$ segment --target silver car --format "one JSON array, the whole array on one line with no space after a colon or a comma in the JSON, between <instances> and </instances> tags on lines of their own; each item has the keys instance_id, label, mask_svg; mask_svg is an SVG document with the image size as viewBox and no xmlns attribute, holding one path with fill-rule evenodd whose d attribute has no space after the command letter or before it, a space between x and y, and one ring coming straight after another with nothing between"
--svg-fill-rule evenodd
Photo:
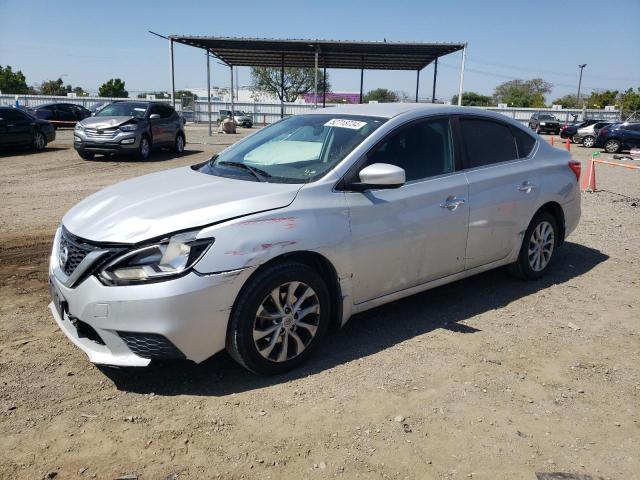
<instances>
[{"instance_id":1,"label":"silver car","mask_svg":"<svg viewBox=\"0 0 640 480\"><path fill-rule=\"evenodd\" d=\"M580 220L579 165L566 152L552 147L519 124L501 115L470 108L412 104L374 104L328 108L287 118L256 132L202 164L150 174L106 188L83 200L65 215L55 237L50 263L51 311L60 328L94 363L145 367L152 359L185 358L198 363L224 349L249 370L267 375L288 370L312 355L331 323L342 326L353 314L502 265L524 279L537 279L549 269L557 249Z\"/></svg>"}]
</instances>

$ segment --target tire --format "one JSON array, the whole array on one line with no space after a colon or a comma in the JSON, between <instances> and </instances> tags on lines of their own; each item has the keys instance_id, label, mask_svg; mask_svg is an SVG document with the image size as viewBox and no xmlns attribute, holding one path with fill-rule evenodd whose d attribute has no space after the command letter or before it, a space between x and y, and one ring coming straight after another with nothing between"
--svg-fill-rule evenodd
<instances>
[{"instance_id":1,"label":"tire","mask_svg":"<svg viewBox=\"0 0 640 480\"><path fill-rule=\"evenodd\" d=\"M87 160L91 160L94 159L95 155L94 153L85 151L78 151L79 156L83 159Z\"/></svg>"},{"instance_id":2,"label":"tire","mask_svg":"<svg viewBox=\"0 0 640 480\"><path fill-rule=\"evenodd\" d=\"M283 373L296 367L307 359L321 342L330 322L330 298L328 290L322 278L317 272L302 264L286 261L267 266L248 281L239 293L232 311L227 332L227 350L236 361L252 372L265 375ZM290 299L288 294L289 286L297 284ZM296 318L297 312L306 312L302 317ZM303 299L296 309L296 303ZM273 299L278 298L280 305Z\"/></svg>"},{"instance_id":3,"label":"tire","mask_svg":"<svg viewBox=\"0 0 640 480\"><path fill-rule=\"evenodd\" d=\"M554 133L555 135L559 135L560 134L560 130L555 130Z\"/></svg>"},{"instance_id":4,"label":"tire","mask_svg":"<svg viewBox=\"0 0 640 480\"><path fill-rule=\"evenodd\" d=\"M621 149L621 144L619 140L614 139L610 139L605 142L604 147L605 151L609 153L616 153L620 151Z\"/></svg>"},{"instance_id":5,"label":"tire","mask_svg":"<svg viewBox=\"0 0 640 480\"><path fill-rule=\"evenodd\" d=\"M539 134L541 134L541 130L539 126L535 128L536 135L537 134L541 135Z\"/></svg>"},{"instance_id":6,"label":"tire","mask_svg":"<svg viewBox=\"0 0 640 480\"><path fill-rule=\"evenodd\" d=\"M587 148L593 148L595 144L595 137L590 135L585 137L582 140L582 145Z\"/></svg>"},{"instance_id":7,"label":"tire","mask_svg":"<svg viewBox=\"0 0 640 480\"><path fill-rule=\"evenodd\" d=\"M186 142L183 134L179 132L176 136L176 138L174 144L174 151L179 154L182 154L184 151Z\"/></svg>"},{"instance_id":8,"label":"tire","mask_svg":"<svg viewBox=\"0 0 640 480\"><path fill-rule=\"evenodd\" d=\"M41 151L45 149L47 144L46 138L43 133L38 130L36 130L33 137L32 144L34 150L37 151Z\"/></svg>"},{"instance_id":9,"label":"tire","mask_svg":"<svg viewBox=\"0 0 640 480\"><path fill-rule=\"evenodd\" d=\"M548 269L557 248L559 239L557 221L555 217L547 212L540 212L531 221L525 233L517 261L508 266L510 272L521 279L530 280L540 279ZM547 235L550 230L551 235ZM533 253L529 252L533 249Z\"/></svg>"},{"instance_id":10,"label":"tire","mask_svg":"<svg viewBox=\"0 0 640 480\"><path fill-rule=\"evenodd\" d=\"M151 143L147 135L143 135L141 138L140 143L136 157L140 160L146 160L149 158L151 151Z\"/></svg>"}]
</instances>

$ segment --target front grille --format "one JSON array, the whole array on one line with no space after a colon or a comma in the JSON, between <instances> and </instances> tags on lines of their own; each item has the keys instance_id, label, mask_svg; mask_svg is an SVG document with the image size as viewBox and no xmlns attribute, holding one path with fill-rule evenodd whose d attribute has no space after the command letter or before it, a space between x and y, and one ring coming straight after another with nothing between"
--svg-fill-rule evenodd
<instances>
[{"instance_id":1,"label":"front grille","mask_svg":"<svg viewBox=\"0 0 640 480\"><path fill-rule=\"evenodd\" d=\"M118 129L103 129L85 128L85 135L89 138L112 139L118 134Z\"/></svg>"},{"instance_id":2,"label":"front grille","mask_svg":"<svg viewBox=\"0 0 640 480\"><path fill-rule=\"evenodd\" d=\"M165 337L159 334L117 331L118 335L123 339L129 349L135 354L143 358L150 359L184 359L185 355L171 342Z\"/></svg>"},{"instance_id":3,"label":"front grille","mask_svg":"<svg viewBox=\"0 0 640 480\"><path fill-rule=\"evenodd\" d=\"M66 275L70 276L89 253L97 248L89 245L74 237L66 231L63 231L60 240L58 256L59 254L60 265Z\"/></svg>"}]
</instances>

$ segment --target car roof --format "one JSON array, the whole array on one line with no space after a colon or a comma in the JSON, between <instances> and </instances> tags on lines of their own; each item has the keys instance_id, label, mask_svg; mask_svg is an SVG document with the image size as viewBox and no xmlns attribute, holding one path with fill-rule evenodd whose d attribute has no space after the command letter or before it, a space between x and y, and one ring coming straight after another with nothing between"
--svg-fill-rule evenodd
<instances>
[{"instance_id":1,"label":"car roof","mask_svg":"<svg viewBox=\"0 0 640 480\"><path fill-rule=\"evenodd\" d=\"M490 118L496 119L510 123L519 124L519 122L514 123L510 118L502 114L475 107L462 107L450 105L438 104L410 103L380 103L376 104L359 104L341 105L333 107L321 108L305 113L310 114L333 114L356 115L376 117L380 117L389 119L408 112L417 112L432 115L439 115L437 114L450 115L456 114L463 115L479 115Z\"/></svg>"}]
</instances>

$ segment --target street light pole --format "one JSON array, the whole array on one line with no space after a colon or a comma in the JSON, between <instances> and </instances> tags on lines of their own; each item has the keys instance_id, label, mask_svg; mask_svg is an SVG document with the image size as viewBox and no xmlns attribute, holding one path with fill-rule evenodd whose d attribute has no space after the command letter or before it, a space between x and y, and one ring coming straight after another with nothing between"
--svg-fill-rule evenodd
<instances>
[{"instance_id":1,"label":"street light pole","mask_svg":"<svg viewBox=\"0 0 640 480\"><path fill-rule=\"evenodd\" d=\"M581 85L583 70L587 65L588 64L582 64L577 66L580 68L580 72L578 88L577 95L577 101L579 105L580 97Z\"/></svg>"}]
</instances>

